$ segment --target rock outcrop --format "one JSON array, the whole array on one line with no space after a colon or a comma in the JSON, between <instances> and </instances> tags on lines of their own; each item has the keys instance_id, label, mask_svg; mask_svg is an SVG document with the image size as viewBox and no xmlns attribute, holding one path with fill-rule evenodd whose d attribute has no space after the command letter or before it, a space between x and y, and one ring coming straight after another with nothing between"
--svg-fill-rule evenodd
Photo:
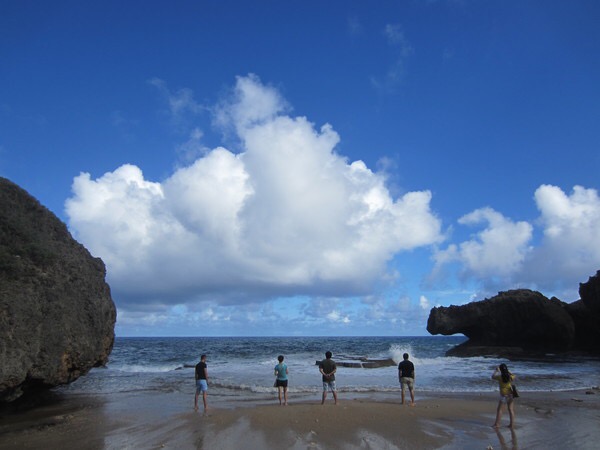
<instances>
[{"instance_id":1,"label":"rock outcrop","mask_svg":"<svg viewBox=\"0 0 600 450\"><path fill-rule=\"evenodd\" d=\"M584 283L580 283L579 290L580 297L582 301L591 313L600 314L600 271L597 271L595 276L589 277L588 282Z\"/></svg>"},{"instance_id":2,"label":"rock outcrop","mask_svg":"<svg viewBox=\"0 0 600 450\"><path fill-rule=\"evenodd\" d=\"M95 367L105 365L113 345L116 312L105 277L105 265L99 258L92 257L86 249L72 238L65 225L58 218L22 189L8 180L0 177L0 401L11 401L26 393L71 382Z\"/></svg>"},{"instance_id":3,"label":"rock outcrop","mask_svg":"<svg viewBox=\"0 0 600 450\"><path fill-rule=\"evenodd\" d=\"M501 292L493 298L460 306L438 307L431 310L426 329L432 334L448 335L461 333L469 338L468 344L461 347L464 351L469 351L468 347L502 347L510 352L520 348L530 351L563 351L572 347L575 336L575 326L571 317L560 300L547 298L538 292L524 289Z\"/></svg>"},{"instance_id":4,"label":"rock outcrop","mask_svg":"<svg viewBox=\"0 0 600 450\"><path fill-rule=\"evenodd\" d=\"M596 275L589 278L586 283L581 283L579 287L580 300L566 305L566 309L573 318L575 323L576 335L575 347L587 351L600 354L600 271L597 271Z\"/></svg>"},{"instance_id":5,"label":"rock outcrop","mask_svg":"<svg viewBox=\"0 0 600 450\"><path fill-rule=\"evenodd\" d=\"M538 355L549 353L582 351L596 353L600 353L600 315L597 311L600 307L600 271L586 283L580 285L581 300L568 304L554 297L549 299L538 292L522 289L503 292L492 298L460 306L436 307L431 310L427 324L427 330L432 334L451 335L461 333L468 337L468 341L450 350L447 354L453 356L493 355L509 357L520 357Z\"/></svg>"}]
</instances>

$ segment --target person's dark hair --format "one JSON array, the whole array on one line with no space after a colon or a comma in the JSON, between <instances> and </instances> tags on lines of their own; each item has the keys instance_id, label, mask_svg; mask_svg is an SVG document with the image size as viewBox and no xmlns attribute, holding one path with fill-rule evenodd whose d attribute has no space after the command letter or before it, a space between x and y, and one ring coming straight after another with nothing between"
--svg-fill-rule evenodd
<instances>
[{"instance_id":1,"label":"person's dark hair","mask_svg":"<svg viewBox=\"0 0 600 450\"><path fill-rule=\"evenodd\" d=\"M403 359L406 360L408 360L409 356L408 353L404 353L403 355Z\"/></svg>"},{"instance_id":2,"label":"person's dark hair","mask_svg":"<svg viewBox=\"0 0 600 450\"><path fill-rule=\"evenodd\" d=\"M326 358L329 359L332 357L332 353L329 351L328 350L325 354Z\"/></svg>"},{"instance_id":3,"label":"person's dark hair","mask_svg":"<svg viewBox=\"0 0 600 450\"><path fill-rule=\"evenodd\" d=\"M283 355L279 355L278 357L278 361L281 363L282 361L283 363L284 357Z\"/></svg>"},{"instance_id":4,"label":"person's dark hair","mask_svg":"<svg viewBox=\"0 0 600 450\"><path fill-rule=\"evenodd\" d=\"M201 360L206 358L208 356L206 354L202 354L201 356Z\"/></svg>"},{"instance_id":5,"label":"person's dark hair","mask_svg":"<svg viewBox=\"0 0 600 450\"><path fill-rule=\"evenodd\" d=\"M510 381L510 375L511 375L506 365L506 364L503 363L499 365L499 368L501 373L501 377L503 382L506 383Z\"/></svg>"}]
</instances>

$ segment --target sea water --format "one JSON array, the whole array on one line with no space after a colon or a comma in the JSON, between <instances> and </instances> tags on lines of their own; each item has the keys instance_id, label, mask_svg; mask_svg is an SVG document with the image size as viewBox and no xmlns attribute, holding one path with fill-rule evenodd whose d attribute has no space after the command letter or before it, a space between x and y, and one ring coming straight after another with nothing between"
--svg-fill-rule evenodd
<instances>
[{"instance_id":1,"label":"sea water","mask_svg":"<svg viewBox=\"0 0 600 450\"><path fill-rule=\"evenodd\" d=\"M90 394L112 394L120 392L141 393L145 391L189 394L194 391L194 367L201 355L206 353L211 394L234 398L260 398L273 393L274 370L278 355L283 354L289 371L289 392L305 396L317 395L321 390L321 377L316 362L323 359L326 351L332 351L335 362L346 363L355 367L343 367L339 363L336 375L337 391L363 395L392 393L399 390L397 365L402 359L403 353L408 353L415 366L417 389L420 395L434 394L438 392L491 392L497 390L497 383L489 379L495 368L503 361L517 377L520 391L551 391L585 389L600 385L600 358L547 358L543 361L509 361L498 358L480 357L460 358L444 356L447 350L465 341L465 337L424 336L420 337L184 337L116 338L108 364L103 368L97 368L61 390L73 393ZM368 368L363 364L365 360L384 361L384 367Z\"/></svg>"}]
</instances>

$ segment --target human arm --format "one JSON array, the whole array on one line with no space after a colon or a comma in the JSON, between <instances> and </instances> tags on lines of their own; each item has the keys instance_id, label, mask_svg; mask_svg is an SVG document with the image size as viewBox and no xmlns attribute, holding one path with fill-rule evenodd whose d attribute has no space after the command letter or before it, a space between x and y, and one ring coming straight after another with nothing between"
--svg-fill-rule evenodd
<instances>
[{"instance_id":1,"label":"human arm","mask_svg":"<svg viewBox=\"0 0 600 450\"><path fill-rule=\"evenodd\" d=\"M327 375L324 371L324 367L323 362L320 362L319 365L319 371L324 377L328 377L328 373Z\"/></svg>"},{"instance_id":2,"label":"human arm","mask_svg":"<svg viewBox=\"0 0 600 450\"><path fill-rule=\"evenodd\" d=\"M206 382L208 383L208 374L207 369L205 366L203 369Z\"/></svg>"},{"instance_id":3,"label":"human arm","mask_svg":"<svg viewBox=\"0 0 600 450\"><path fill-rule=\"evenodd\" d=\"M499 367L496 367L494 372L491 377L493 380L497 379L497 375L499 372Z\"/></svg>"}]
</instances>

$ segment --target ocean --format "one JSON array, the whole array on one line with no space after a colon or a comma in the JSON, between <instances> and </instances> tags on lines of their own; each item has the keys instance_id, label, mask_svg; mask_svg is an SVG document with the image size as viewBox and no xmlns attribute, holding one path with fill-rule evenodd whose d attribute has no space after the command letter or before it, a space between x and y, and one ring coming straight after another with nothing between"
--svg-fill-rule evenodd
<instances>
[{"instance_id":1,"label":"ocean","mask_svg":"<svg viewBox=\"0 0 600 450\"><path fill-rule=\"evenodd\" d=\"M117 338L107 366L93 369L85 376L59 390L66 393L83 394L103 394L157 392L192 394L194 390L194 367L203 353L207 354L210 395L223 398L257 400L273 398L273 370L279 354L284 355L289 369L289 396L310 398L321 393L321 379L316 362L324 358L324 353L329 350L338 364L336 382L340 394L349 393L354 396L396 395L399 390L397 365L406 351L415 365L417 395L426 396L441 392L496 392L498 384L489 379L495 367L503 361L517 377L519 391L557 391L585 389L600 385L600 358L556 358L545 361L509 361L497 358L475 357L467 358L445 357L445 351L465 341L465 337L424 336L420 337L179 337ZM384 361L384 367L370 368L368 361Z\"/></svg>"}]
</instances>

